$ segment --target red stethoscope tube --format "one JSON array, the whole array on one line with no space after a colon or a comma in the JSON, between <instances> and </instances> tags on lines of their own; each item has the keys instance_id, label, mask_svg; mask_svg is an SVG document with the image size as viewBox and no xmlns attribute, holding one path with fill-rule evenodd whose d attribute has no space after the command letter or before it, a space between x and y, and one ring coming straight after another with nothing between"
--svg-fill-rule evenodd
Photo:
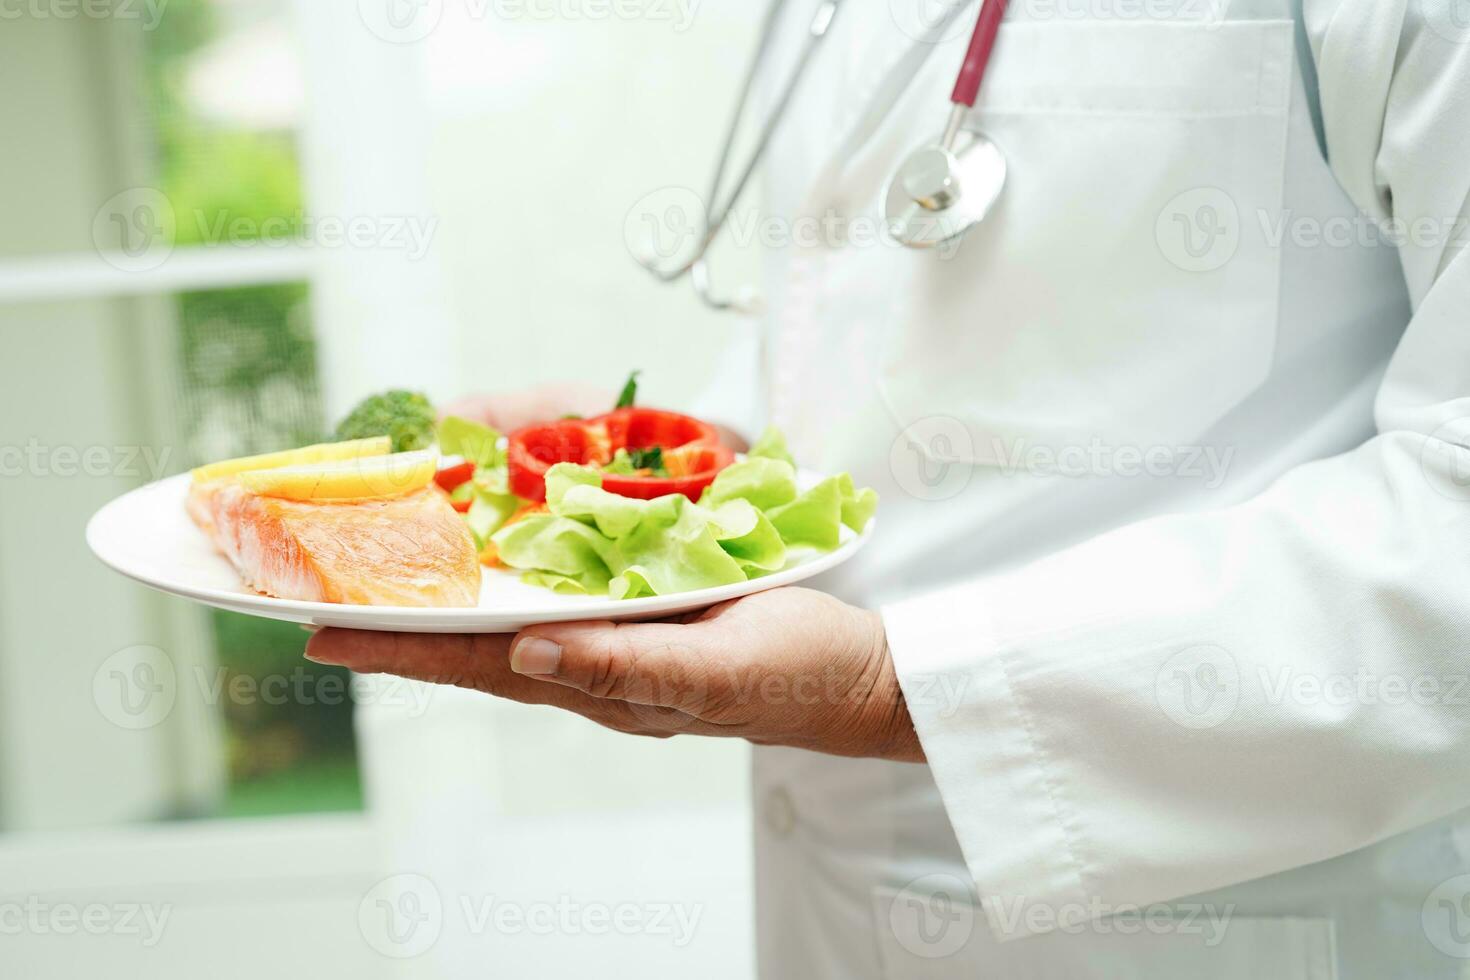
<instances>
[{"instance_id":1,"label":"red stethoscope tube","mask_svg":"<svg viewBox=\"0 0 1470 980\"><path fill-rule=\"evenodd\" d=\"M951 97L952 103L973 108L995 44L996 38L1007 7L1008 0L982 0L982 4L966 55L955 84Z\"/></svg>"}]
</instances>

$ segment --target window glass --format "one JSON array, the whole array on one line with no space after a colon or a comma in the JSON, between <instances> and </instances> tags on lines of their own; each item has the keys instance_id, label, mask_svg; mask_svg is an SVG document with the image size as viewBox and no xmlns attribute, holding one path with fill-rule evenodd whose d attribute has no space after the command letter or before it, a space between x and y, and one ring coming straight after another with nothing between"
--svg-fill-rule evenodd
<instances>
[{"instance_id":1,"label":"window glass","mask_svg":"<svg viewBox=\"0 0 1470 980\"><path fill-rule=\"evenodd\" d=\"M301 87L290 15L283 0L170 0L166 13L145 36L147 93L151 107L150 129L155 134L159 188L174 210L176 245L191 245L290 241L299 233L304 214L295 129L301 101Z\"/></svg>"},{"instance_id":2,"label":"window glass","mask_svg":"<svg viewBox=\"0 0 1470 980\"><path fill-rule=\"evenodd\" d=\"M295 129L301 93L289 12L278 0L170 0L167 13L146 36L146 75L156 147L158 187L172 209L175 247L252 249L284 246L300 236L304 211ZM220 611L210 614L217 659L214 678L224 734L228 787L219 816L234 816L361 808L347 672L311 664L301 656L307 634L294 626ZM186 292L175 297L180 432L189 464L307 444L325 438L307 283L283 284Z\"/></svg>"},{"instance_id":3,"label":"window glass","mask_svg":"<svg viewBox=\"0 0 1470 980\"><path fill-rule=\"evenodd\" d=\"M348 671L309 663L302 656L306 634L294 625L215 610L210 617L217 661L209 682L223 723L228 790L217 817L361 808L362 803L354 743ZM177 310L179 419L189 467L207 461L307 444L327 438L317 384L315 349L310 329L308 291L304 283L186 293L173 298Z\"/></svg>"}]
</instances>

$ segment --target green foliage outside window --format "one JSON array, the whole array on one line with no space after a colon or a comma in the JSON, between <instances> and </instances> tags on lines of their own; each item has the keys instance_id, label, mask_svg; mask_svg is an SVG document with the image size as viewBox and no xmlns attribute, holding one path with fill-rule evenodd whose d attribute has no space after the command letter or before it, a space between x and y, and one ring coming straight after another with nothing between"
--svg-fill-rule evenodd
<instances>
[{"instance_id":1,"label":"green foliage outside window","mask_svg":"<svg viewBox=\"0 0 1470 980\"><path fill-rule=\"evenodd\" d=\"M211 459L272 450L319 441L325 434L307 285L296 283L182 293L176 297L180 367L179 406L191 465ZM156 29L146 35L146 69L153 114L160 189L174 207L177 247L226 247L260 238L292 240L300 234L304 206L294 132L249 130L203 119L189 106L185 83L190 62L229 29L212 0L171 0ZM226 728L230 791L222 815L229 816L361 808L349 699L344 671L310 664L300 658L306 635L295 626L220 612L213 617L218 660L226 686L241 675L258 686L268 681L312 694L274 705L260 698L220 698ZM230 4L230 16L241 17L242 5Z\"/></svg>"}]
</instances>

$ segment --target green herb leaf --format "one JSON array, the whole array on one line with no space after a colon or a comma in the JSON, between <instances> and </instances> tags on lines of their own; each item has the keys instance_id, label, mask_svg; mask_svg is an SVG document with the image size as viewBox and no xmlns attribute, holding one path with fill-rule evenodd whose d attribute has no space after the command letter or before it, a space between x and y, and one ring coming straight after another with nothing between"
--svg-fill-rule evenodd
<instances>
[{"instance_id":1,"label":"green herb leaf","mask_svg":"<svg viewBox=\"0 0 1470 980\"><path fill-rule=\"evenodd\" d=\"M619 409L631 407L635 404L638 386L636 381L641 371L635 370L630 375L621 392L614 408Z\"/></svg>"},{"instance_id":2,"label":"green herb leaf","mask_svg":"<svg viewBox=\"0 0 1470 980\"><path fill-rule=\"evenodd\" d=\"M631 463L635 470L646 469L653 471L655 475L667 476L667 470L664 465L661 447L656 446L644 449L632 449L628 451Z\"/></svg>"}]
</instances>

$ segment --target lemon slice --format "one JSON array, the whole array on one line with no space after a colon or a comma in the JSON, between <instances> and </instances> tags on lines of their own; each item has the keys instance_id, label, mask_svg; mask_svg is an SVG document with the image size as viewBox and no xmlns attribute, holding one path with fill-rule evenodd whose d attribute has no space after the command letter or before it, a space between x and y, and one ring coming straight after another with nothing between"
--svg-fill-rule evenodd
<instances>
[{"instance_id":1,"label":"lemon slice","mask_svg":"<svg viewBox=\"0 0 1470 980\"><path fill-rule=\"evenodd\" d=\"M391 437L384 436L372 438L314 445L290 450L228 460L206 465L193 470L192 476L195 483L206 482L236 476L247 472L292 466L301 466L387 455L391 450Z\"/></svg>"},{"instance_id":2,"label":"lemon slice","mask_svg":"<svg viewBox=\"0 0 1470 980\"><path fill-rule=\"evenodd\" d=\"M431 451L417 451L312 464L250 471L239 475L240 486L259 495L298 501L351 501L398 497L423 488L429 484L437 469L437 455Z\"/></svg>"}]
</instances>

